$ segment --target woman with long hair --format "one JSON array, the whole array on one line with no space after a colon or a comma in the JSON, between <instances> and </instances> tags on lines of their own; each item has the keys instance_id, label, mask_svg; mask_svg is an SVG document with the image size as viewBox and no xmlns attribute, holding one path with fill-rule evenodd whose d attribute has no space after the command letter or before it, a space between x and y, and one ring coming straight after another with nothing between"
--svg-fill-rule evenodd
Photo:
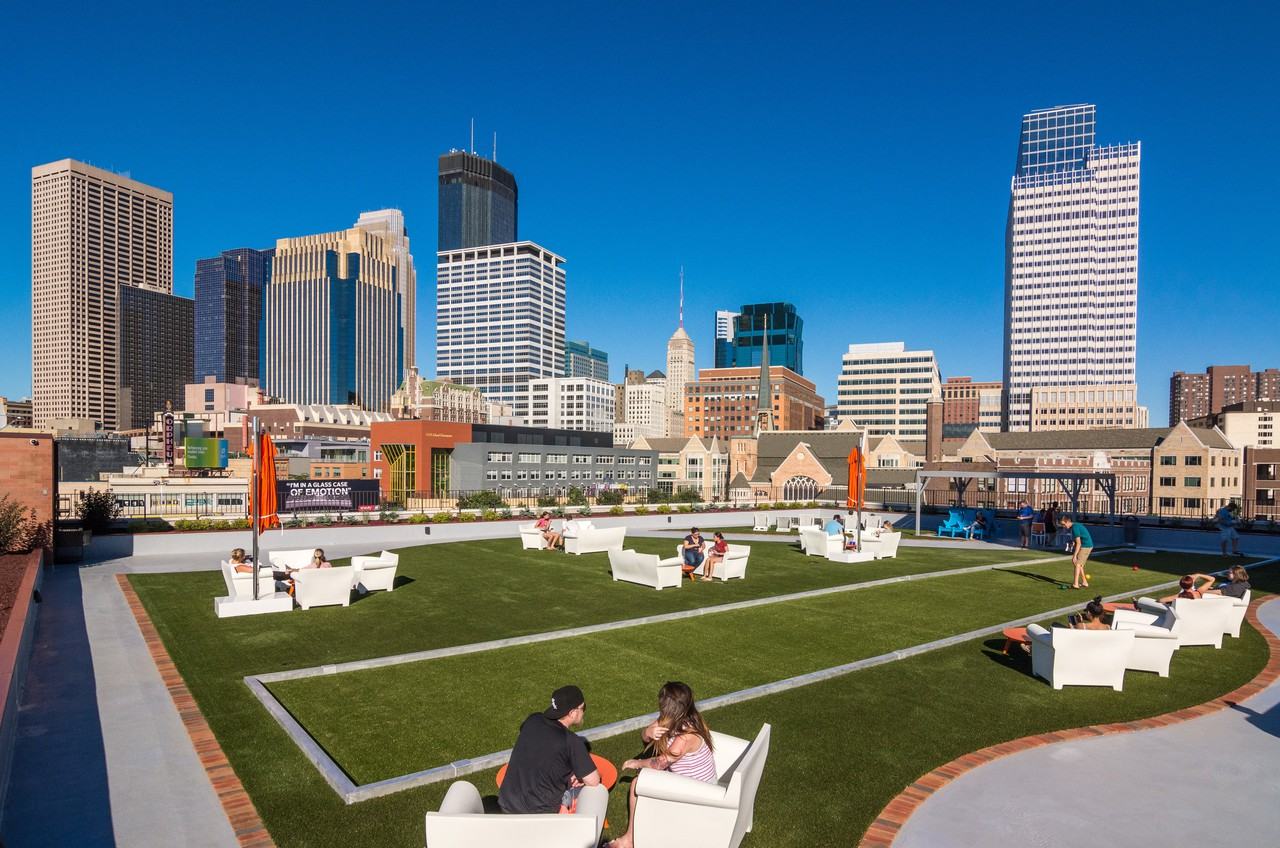
<instances>
[{"instance_id":1,"label":"woman with long hair","mask_svg":"<svg viewBox=\"0 0 1280 848\"><path fill-rule=\"evenodd\" d=\"M659 717L642 731L642 740L653 756L640 759L629 759L623 765L624 769L651 769L666 770L712 784L717 780L711 732L696 706L691 688L682 682L667 682L658 693ZM636 802L636 785L643 771L632 781L629 799L629 822L627 831L609 843L607 848L632 848L634 839L632 832Z\"/></svg>"}]
</instances>

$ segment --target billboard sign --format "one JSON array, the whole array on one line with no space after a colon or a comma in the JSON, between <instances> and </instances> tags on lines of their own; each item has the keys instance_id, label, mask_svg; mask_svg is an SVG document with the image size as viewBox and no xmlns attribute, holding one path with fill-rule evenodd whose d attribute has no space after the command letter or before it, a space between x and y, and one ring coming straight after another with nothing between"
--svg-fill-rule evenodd
<instances>
[{"instance_id":1,"label":"billboard sign","mask_svg":"<svg viewBox=\"0 0 1280 848\"><path fill-rule=\"evenodd\" d=\"M346 480L340 479L318 480L287 480L277 481L278 507L279 513L306 511L367 511L376 509L380 500L379 484L377 480Z\"/></svg>"},{"instance_id":2,"label":"billboard sign","mask_svg":"<svg viewBox=\"0 0 1280 848\"><path fill-rule=\"evenodd\" d=\"M191 469L225 469L228 464L228 443L226 439L210 438L195 438L187 437L183 441L185 459L184 460L185 467Z\"/></svg>"}]
</instances>

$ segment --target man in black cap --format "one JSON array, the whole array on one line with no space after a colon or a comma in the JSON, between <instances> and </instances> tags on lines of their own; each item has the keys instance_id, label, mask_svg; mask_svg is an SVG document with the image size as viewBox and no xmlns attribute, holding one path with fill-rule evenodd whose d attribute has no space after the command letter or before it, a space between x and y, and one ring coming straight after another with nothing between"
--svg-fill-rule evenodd
<instances>
[{"instance_id":1,"label":"man in black cap","mask_svg":"<svg viewBox=\"0 0 1280 848\"><path fill-rule=\"evenodd\" d=\"M522 723L498 798L500 808L507 813L556 813L562 805L571 806L576 789L600 784L600 778L583 739L569 729L582 723L585 710L583 693L576 685L559 687L552 695L550 705L544 712L532 714Z\"/></svg>"}]
</instances>

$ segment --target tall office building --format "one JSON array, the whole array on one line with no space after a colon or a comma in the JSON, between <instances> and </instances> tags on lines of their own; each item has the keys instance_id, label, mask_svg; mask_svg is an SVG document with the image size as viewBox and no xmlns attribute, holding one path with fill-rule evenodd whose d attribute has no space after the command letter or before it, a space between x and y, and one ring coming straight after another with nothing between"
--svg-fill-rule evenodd
<instances>
[{"instance_id":1,"label":"tall office building","mask_svg":"<svg viewBox=\"0 0 1280 848\"><path fill-rule=\"evenodd\" d=\"M945 437L959 437L966 436L975 429L998 432L1000 428L1000 401L1002 385L999 381L975 382L968 376L949 376L940 388L943 402L943 424Z\"/></svg>"},{"instance_id":2,"label":"tall office building","mask_svg":"<svg viewBox=\"0 0 1280 848\"><path fill-rule=\"evenodd\" d=\"M762 362L762 352L767 328L769 351L768 361L771 367L782 366L798 374L803 374L803 323L793 304L779 302L744 305L735 320L732 341L732 360L726 367L746 367L759 368Z\"/></svg>"},{"instance_id":3,"label":"tall office building","mask_svg":"<svg viewBox=\"0 0 1280 848\"><path fill-rule=\"evenodd\" d=\"M397 209L384 209L361 213L354 227L379 235L389 242L396 267L397 285L401 300L401 327L404 344L404 357L405 379L410 368L416 365L416 272L403 213Z\"/></svg>"},{"instance_id":4,"label":"tall office building","mask_svg":"<svg viewBox=\"0 0 1280 848\"><path fill-rule=\"evenodd\" d=\"M565 259L529 241L439 252L437 259L436 376L481 389L489 401L513 406L516 418L528 418L526 385L532 380L562 375L565 353Z\"/></svg>"},{"instance_id":5,"label":"tall office building","mask_svg":"<svg viewBox=\"0 0 1280 848\"><path fill-rule=\"evenodd\" d=\"M528 426L553 429L614 432L614 386L607 381L588 377L553 377L531 380L527 385Z\"/></svg>"},{"instance_id":6,"label":"tall office building","mask_svg":"<svg viewBox=\"0 0 1280 848\"><path fill-rule=\"evenodd\" d=\"M695 352L694 343L683 327L682 318L680 324L667 343L665 399L667 424L664 436L682 436L684 432L684 417L683 413L686 387L695 380Z\"/></svg>"},{"instance_id":7,"label":"tall office building","mask_svg":"<svg viewBox=\"0 0 1280 848\"><path fill-rule=\"evenodd\" d=\"M735 320L740 313L727 310L717 310L715 314L714 355L714 367L718 369L733 366L734 358L734 338Z\"/></svg>"},{"instance_id":8,"label":"tall office building","mask_svg":"<svg viewBox=\"0 0 1280 848\"><path fill-rule=\"evenodd\" d=\"M92 419L110 430L118 427L119 345L119 290L123 285L170 293L173 285L173 194L68 158L32 168L32 348L33 424L39 428L58 418Z\"/></svg>"},{"instance_id":9,"label":"tall office building","mask_svg":"<svg viewBox=\"0 0 1280 848\"><path fill-rule=\"evenodd\" d=\"M213 375L219 382L232 383L239 379L258 380L260 368L259 336L263 288L269 279L273 249L261 250L241 248L222 252L218 257L197 260L194 283L195 297L195 342L194 359L196 380Z\"/></svg>"},{"instance_id":10,"label":"tall office building","mask_svg":"<svg viewBox=\"0 0 1280 848\"><path fill-rule=\"evenodd\" d=\"M1140 142L1100 147L1095 144L1095 105L1074 105L1034 111L1023 117L1015 174L1012 179L1006 234L1006 280L1003 425L1007 430L1026 431L1031 427L1032 389L1132 386L1136 383L1137 284Z\"/></svg>"},{"instance_id":11,"label":"tall office building","mask_svg":"<svg viewBox=\"0 0 1280 848\"><path fill-rule=\"evenodd\" d=\"M278 240L264 299L262 388L270 396L295 404L355 404L372 411L387 411L392 393L402 384L404 372L402 300L397 275L397 259L394 240L354 226L347 230Z\"/></svg>"},{"instance_id":12,"label":"tall office building","mask_svg":"<svg viewBox=\"0 0 1280 848\"><path fill-rule=\"evenodd\" d=\"M903 342L869 344L851 344L842 358L842 368L837 387L837 415L840 420L851 420L858 428L865 428L869 435L887 435L921 441L926 436L926 406L931 397L942 395L939 371L933 350L907 351Z\"/></svg>"},{"instance_id":13,"label":"tall office building","mask_svg":"<svg viewBox=\"0 0 1280 848\"><path fill-rule=\"evenodd\" d=\"M566 341L565 346L563 377L584 377L598 380L609 381L608 353L594 348L587 341Z\"/></svg>"},{"instance_id":14,"label":"tall office building","mask_svg":"<svg viewBox=\"0 0 1280 848\"><path fill-rule=\"evenodd\" d=\"M443 252L478 246L515 243L518 237L518 187L514 175L494 161L465 151L452 150L439 157L438 192L438 251Z\"/></svg>"},{"instance_id":15,"label":"tall office building","mask_svg":"<svg viewBox=\"0 0 1280 848\"><path fill-rule=\"evenodd\" d=\"M156 412L165 411L167 402L179 410L185 407L186 385L193 382L193 330L195 309L194 300L155 290L121 285L119 293L119 381L117 425L119 429L142 429L151 426Z\"/></svg>"}]
</instances>

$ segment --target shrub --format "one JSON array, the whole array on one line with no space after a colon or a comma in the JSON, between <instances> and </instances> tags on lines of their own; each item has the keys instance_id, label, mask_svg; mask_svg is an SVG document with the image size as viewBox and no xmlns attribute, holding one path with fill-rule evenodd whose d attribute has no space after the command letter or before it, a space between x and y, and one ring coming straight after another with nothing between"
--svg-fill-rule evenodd
<instances>
[{"instance_id":1,"label":"shrub","mask_svg":"<svg viewBox=\"0 0 1280 848\"><path fill-rule=\"evenodd\" d=\"M431 516L430 521L433 523L448 523L452 521L454 517L452 513L448 512L437 512Z\"/></svg>"},{"instance_id":2,"label":"shrub","mask_svg":"<svg viewBox=\"0 0 1280 848\"><path fill-rule=\"evenodd\" d=\"M507 519L511 519L513 516L512 510L508 509L501 509L498 514L499 519L505 520Z\"/></svg>"},{"instance_id":3,"label":"shrub","mask_svg":"<svg viewBox=\"0 0 1280 848\"><path fill-rule=\"evenodd\" d=\"M399 513L393 510L389 506L383 508L379 514L379 519L384 523L398 523L400 519Z\"/></svg>"},{"instance_id":4,"label":"shrub","mask_svg":"<svg viewBox=\"0 0 1280 848\"><path fill-rule=\"evenodd\" d=\"M695 510L691 504L684 503L686 504L680 504L677 508L678 512L684 514L692 513Z\"/></svg>"},{"instance_id":5,"label":"shrub","mask_svg":"<svg viewBox=\"0 0 1280 848\"><path fill-rule=\"evenodd\" d=\"M592 515L592 511L590 507L584 505L578 510L578 515L588 517Z\"/></svg>"},{"instance_id":6,"label":"shrub","mask_svg":"<svg viewBox=\"0 0 1280 848\"><path fill-rule=\"evenodd\" d=\"M544 508L555 507L559 505L558 497L552 496L540 496L537 500L537 506Z\"/></svg>"},{"instance_id":7,"label":"shrub","mask_svg":"<svg viewBox=\"0 0 1280 848\"><path fill-rule=\"evenodd\" d=\"M557 506L551 512L554 517L559 518L564 518L566 515L566 511L563 507Z\"/></svg>"},{"instance_id":8,"label":"shrub","mask_svg":"<svg viewBox=\"0 0 1280 848\"><path fill-rule=\"evenodd\" d=\"M486 509L480 514L479 520L486 521L497 521L501 516L496 510Z\"/></svg>"},{"instance_id":9,"label":"shrub","mask_svg":"<svg viewBox=\"0 0 1280 848\"><path fill-rule=\"evenodd\" d=\"M677 502L688 503L697 503L700 499L700 495L699 491L691 487L680 487L674 494L672 499Z\"/></svg>"},{"instance_id":10,"label":"shrub","mask_svg":"<svg viewBox=\"0 0 1280 848\"><path fill-rule=\"evenodd\" d=\"M598 493L596 499L598 505L621 505L624 501L624 493L620 490L605 490Z\"/></svg>"},{"instance_id":11,"label":"shrub","mask_svg":"<svg viewBox=\"0 0 1280 848\"><path fill-rule=\"evenodd\" d=\"M333 521L330 515L326 513L318 515L314 520L315 524L322 527L327 527L332 525Z\"/></svg>"},{"instance_id":12,"label":"shrub","mask_svg":"<svg viewBox=\"0 0 1280 848\"><path fill-rule=\"evenodd\" d=\"M610 515L615 516L620 516L624 514L625 510L621 505L614 505L608 511Z\"/></svg>"},{"instance_id":13,"label":"shrub","mask_svg":"<svg viewBox=\"0 0 1280 848\"><path fill-rule=\"evenodd\" d=\"M293 513L288 515L286 519L282 523L285 528L298 528L302 526L303 522L301 517L298 513Z\"/></svg>"},{"instance_id":14,"label":"shrub","mask_svg":"<svg viewBox=\"0 0 1280 848\"><path fill-rule=\"evenodd\" d=\"M668 514L671 512L671 508L669 504L663 503L656 506L656 512L659 514Z\"/></svg>"},{"instance_id":15,"label":"shrub","mask_svg":"<svg viewBox=\"0 0 1280 848\"><path fill-rule=\"evenodd\" d=\"M120 508L113 495L108 491L90 491L84 493L77 507L77 513L87 529L96 532L105 531L110 525L111 521L118 516Z\"/></svg>"},{"instance_id":16,"label":"shrub","mask_svg":"<svg viewBox=\"0 0 1280 848\"><path fill-rule=\"evenodd\" d=\"M457 503L459 509L497 509L507 507L507 503L497 492L485 490L470 493L459 497Z\"/></svg>"},{"instance_id":17,"label":"shrub","mask_svg":"<svg viewBox=\"0 0 1280 848\"><path fill-rule=\"evenodd\" d=\"M659 489L650 489L647 494L646 498L649 504L668 503L671 501L671 494Z\"/></svg>"},{"instance_id":18,"label":"shrub","mask_svg":"<svg viewBox=\"0 0 1280 848\"><path fill-rule=\"evenodd\" d=\"M415 514L411 514L408 518L408 523L416 525L426 524L432 522L432 517L424 513L417 513Z\"/></svg>"},{"instance_id":19,"label":"shrub","mask_svg":"<svg viewBox=\"0 0 1280 848\"><path fill-rule=\"evenodd\" d=\"M585 494L581 487L573 486L568 489L566 497L567 505L574 506L583 506L587 504L587 499Z\"/></svg>"},{"instance_id":20,"label":"shrub","mask_svg":"<svg viewBox=\"0 0 1280 848\"><path fill-rule=\"evenodd\" d=\"M812 509L819 508L818 502L814 501L810 501L805 504L805 508Z\"/></svg>"},{"instance_id":21,"label":"shrub","mask_svg":"<svg viewBox=\"0 0 1280 848\"><path fill-rule=\"evenodd\" d=\"M635 507L634 512L636 515L641 516L648 515L650 512L649 508L645 505L641 504Z\"/></svg>"},{"instance_id":22,"label":"shrub","mask_svg":"<svg viewBox=\"0 0 1280 848\"><path fill-rule=\"evenodd\" d=\"M457 517L458 522L471 522L477 520L477 516L471 513L465 512L460 512Z\"/></svg>"},{"instance_id":23,"label":"shrub","mask_svg":"<svg viewBox=\"0 0 1280 848\"><path fill-rule=\"evenodd\" d=\"M25 507L12 499L6 494L0 497L0 554L12 552L23 552L30 550L37 532L36 515L34 508Z\"/></svg>"},{"instance_id":24,"label":"shrub","mask_svg":"<svg viewBox=\"0 0 1280 848\"><path fill-rule=\"evenodd\" d=\"M174 529L173 525L163 519L157 518L149 518L147 519L133 519L128 522L128 531L131 533L140 533L163 532Z\"/></svg>"},{"instance_id":25,"label":"shrub","mask_svg":"<svg viewBox=\"0 0 1280 848\"><path fill-rule=\"evenodd\" d=\"M536 515L528 506L522 507L519 513L519 518L532 518Z\"/></svg>"}]
</instances>

